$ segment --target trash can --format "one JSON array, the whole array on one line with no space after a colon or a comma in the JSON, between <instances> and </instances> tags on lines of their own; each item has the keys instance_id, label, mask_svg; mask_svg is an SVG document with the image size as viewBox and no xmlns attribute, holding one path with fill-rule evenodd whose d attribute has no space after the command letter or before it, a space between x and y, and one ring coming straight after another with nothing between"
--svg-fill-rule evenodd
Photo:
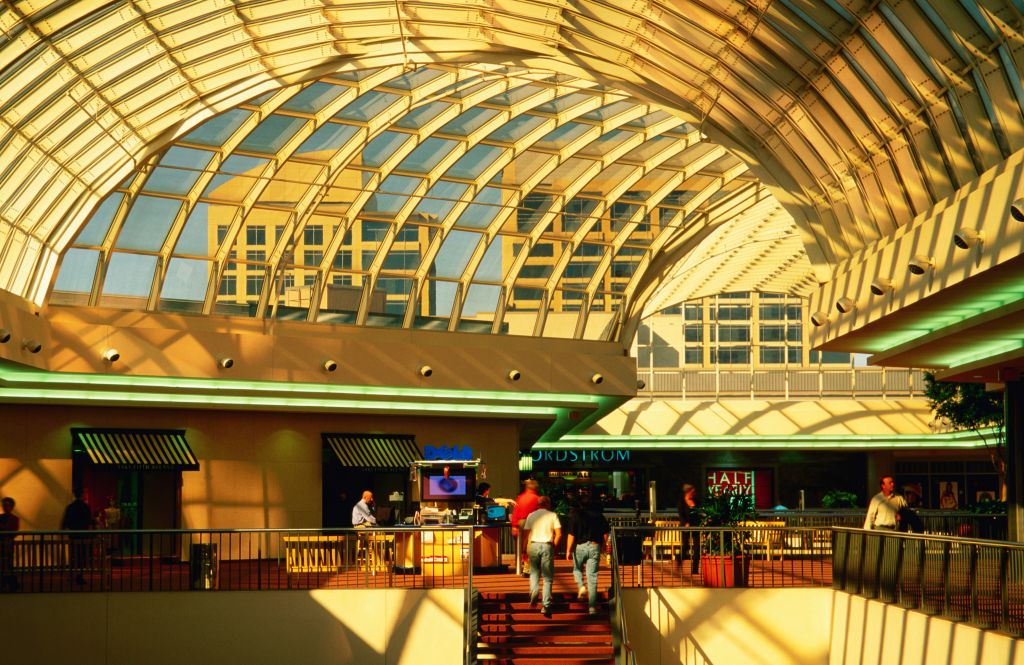
<instances>
[{"instance_id":1,"label":"trash can","mask_svg":"<svg viewBox=\"0 0 1024 665\"><path fill-rule=\"evenodd\" d=\"M217 545L212 543L193 543L190 549L190 588L194 590L211 590L217 588L218 566Z\"/></svg>"}]
</instances>

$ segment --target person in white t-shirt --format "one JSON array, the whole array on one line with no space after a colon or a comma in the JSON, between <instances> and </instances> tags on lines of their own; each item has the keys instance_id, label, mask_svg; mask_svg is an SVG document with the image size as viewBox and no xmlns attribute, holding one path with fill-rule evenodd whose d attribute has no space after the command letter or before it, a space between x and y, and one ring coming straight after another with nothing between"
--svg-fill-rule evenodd
<instances>
[{"instance_id":1,"label":"person in white t-shirt","mask_svg":"<svg viewBox=\"0 0 1024 665\"><path fill-rule=\"evenodd\" d=\"M881 491L871 499L863 528L870 530L881 530L896 531L899 525L900 511L907 507L907 503L902 496L894 493L895 483L893 476L882 476L880 483Z\"/></svg>"},{"instance_id":2,"label":"person in white t-shirt","mask_svg":"<svg viewBox=\"0 0 1024 665\"><path fill-rule=\"evenodd\" d=\"M554 573L554 551L561 539L561 524L556 513L551 511L551 499L546 496L540 496L537 509L528 516L523 527L528 545L528 554L530 565L530 607L536 606L539 583L539 576L543 574L542 614L546 617L551 617L551 590Z\"/></svg>"}]
</instances>

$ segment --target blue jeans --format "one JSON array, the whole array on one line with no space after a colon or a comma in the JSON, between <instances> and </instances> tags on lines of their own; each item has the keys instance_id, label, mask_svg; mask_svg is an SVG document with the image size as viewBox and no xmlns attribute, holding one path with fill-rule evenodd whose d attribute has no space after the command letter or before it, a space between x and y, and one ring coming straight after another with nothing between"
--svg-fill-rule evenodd
<instances>
[{"instance_id":1,"label":"blue jeans","mask_svg":"<svg viewBox=\"0 0 1024 665\"><path fill-rule=\"evenodd\" d=\"M539 576L543 573L543 588L542 605L546 608L550 606L551 600L551 590L554 572L553 559L553 545L549 543L532 543L528 544L528 554L530 566L530 592L532 597L537 594L539 583Z\"/></svg>"},{"instance_id":2,"label":"blue jeans","mask_svg":"<svg viewBox=\"0 0 1024 665\"><path fill-rule=\"evenodd\" d=\"M590 608L595 608L597 604L598 588L598 569L601 552L601 544L594 542L584 542L576 545L573 560L573 573L577 587L583 587L583 575L586 571L586 587L588 591L588 602Z\"/></svg>"}]
</instances>

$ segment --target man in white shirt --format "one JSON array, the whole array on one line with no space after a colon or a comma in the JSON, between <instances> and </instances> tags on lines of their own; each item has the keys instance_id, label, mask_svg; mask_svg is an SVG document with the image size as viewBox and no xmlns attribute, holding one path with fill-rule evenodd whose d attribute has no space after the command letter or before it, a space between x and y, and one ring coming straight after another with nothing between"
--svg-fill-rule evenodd
<instances>
[{"instance_id":1,"label":"man in white shirt","mask_svg":"<svg viewBox=\"0 0 1024 665\"><path fill-rule=\"evenodd\" d=\"M528 516L523 527L528 545L528 554L530 565L530 607L536 606L539 576L543 574L542 615L551 618L551 590L554 572L554 551L561 539L561 525L557 515L551 511L551 499L546 496L540 496L537 509Z\"/></svg>"},{"instance_id":2,"label":"man in white shirt","mask_svg":"<svg viewBox=\"0 0 1024 665\"><path fill-rule=\"evenodd\" d=\"M371 527L376 525L375 508L373 493L367 490L362 493L362 499L353 507L352 516L352 522L354 527L359 528Z\"/></svg>"},{"instance_id":3,"label":"man in white shirt","mask_svg":"<svg viewBox=\"0 0 1024 665\"><path fill-rule=\"evenodd\" d=\"M907 507L907 503L903 497L894 493L895 483L893 476L883 476L880 482L881 491L872 498L869 505L863 529L897 531L900 515L900 511Z\"/></svg>"}]
</instances>

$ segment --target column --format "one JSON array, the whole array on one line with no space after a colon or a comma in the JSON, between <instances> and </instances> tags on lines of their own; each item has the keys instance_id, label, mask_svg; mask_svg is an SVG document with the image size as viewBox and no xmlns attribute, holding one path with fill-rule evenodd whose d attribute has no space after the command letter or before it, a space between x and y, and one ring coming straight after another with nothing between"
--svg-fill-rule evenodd
<instances>
[{"instance_id":1,"label":"column","mask_svg":"<svg viewBox=\"0 0 1024 665\"><path fill-rule=\"evenodd\" d=\"M1006 471L1008 518L1008 540L1016 542L1024 542L1024 427L1022 427L1022 409L1024 409L1024 382L1019 380L1006 381L1004 396L1004 416L1006 443Z\"/></svg>"}]
</instances>

